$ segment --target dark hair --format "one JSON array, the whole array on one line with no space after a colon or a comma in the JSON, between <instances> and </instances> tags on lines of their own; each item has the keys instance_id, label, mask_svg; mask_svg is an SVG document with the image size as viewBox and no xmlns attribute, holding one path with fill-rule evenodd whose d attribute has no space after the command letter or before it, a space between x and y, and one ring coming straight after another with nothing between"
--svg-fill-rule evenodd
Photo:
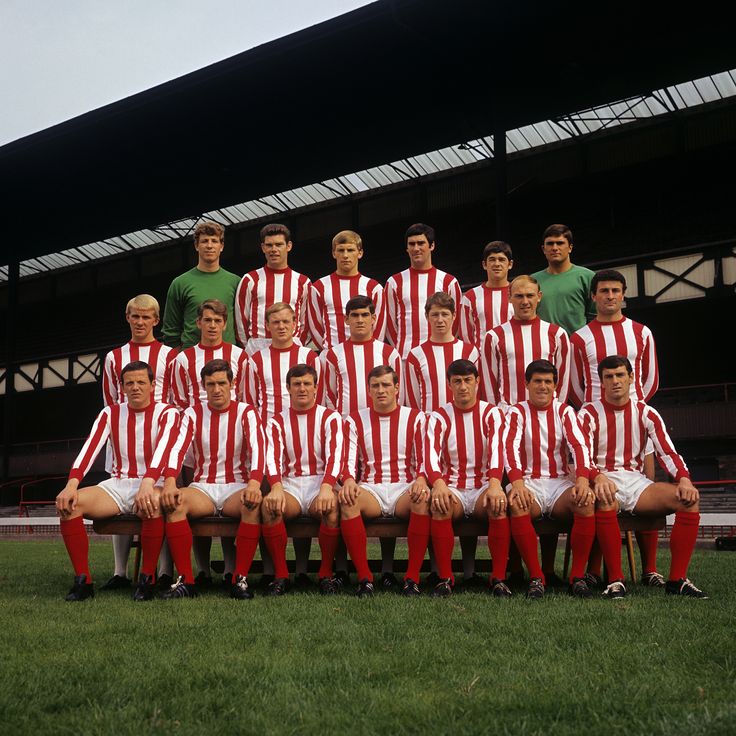
<instances>
[{"instance_id":1,"label":"dark hair","mask_svg":"<svg viewBox=\"0 0 736 736\"><path fill-rule=\"evenodd\" d=\"M511 246L504 241L496 240L488 243L484 248L482 257L482 261L485 261L488 256L493 253L500 253L506 255L509 261L513 261L513 256Z\"/></svg>"},{"instance_id":2,"label":"dark hair","mask_svg":"<svg viewBox=\"0 0 736 736\"><path fill-rule=\"evenodd\" d=\"M615 369L619 367L626 367L628 374L633 374L632 366L628 358L620 355L611 355L613 356L608 356L601 360L598 365L597 370L599 378L602 378L602 374L604 370L609 369L607 370Z\"/></svg>"},{"instance_id":3,"label":"dark hair","mask_svg":"<svg viewBox=\"0 0 736 736\"><path fill-rule=\"evenodd\" d=\"M432 244L435 242L435 232L434 228L423 223L415 223L408 228L405 234L405 240L408 240L409 236L425 235L429 243Z\"/></svg>"},{"instance_id":4,"label":"dark hair","mask_svg":"<svg viewBox=\"0 0 736 736\"><path fill-rule=\"evenodd\" d=\"M437 307L450 310L454 315L456 310L454 298L445 292L440 291L430 295L425 304L425 315L428 315L432 307Z\"/></svg>"},{"instance_id":5,"label":"dark hair","mask_svg":"<svg viewBox=\"0 0 736 736\"><path fill-rule=\"evenodd\" d=\"M530 362L525 371L525 379L528 384L530 382L534 374L552 374L555 384L558 382L558 372L556 367L550 361L543 359Z\"/></svg>"},{"instance_id":6,"label":"dark hair","mask_svg":"<svg viewBox=\"0 0 736 736\"><path fill-rule=\"evenodd\" d=\"M591 281L591 287L590 285L591 294L596 295L598 284L603 281L615 281L622 284L624 294L626 290L626 279L619 271L612 269L603 269L595 273Z\"/></svg>"},{"instance_id":7,"label":"dark hair","mask_svg":"<svg viewBox=\"0 0 736 736\"><path fill-rule=\"evenodd\" d=\"M454 361L448 366L446 375L447 375L448 382L452 376L464 376L471 375L478 377L479 373L475 365L471 361L464 359L459 359Z\"/></svg>"},{"instance_id":8,"label":"dark hair","mask_svg":"<svg viewBox=\"0 0 736 736\"><path fill-rule=\"evenodd\" d=\"M283 235L287 243L291 241L291 234L289 228L283 224L271 223L262 227L260 231L260 242L264 243L266 237L271 236Z\"/></svg>"},{"instance_id":9,"label":"dark hair","mask_svg":"<svg viewBox=\"0 0 736 736\"><path fill-rule=\"evenodd\" d=\"M397 373L391 366L385 365L380 365L372 368L369 373L367 378L367 382L369 385L372 378L378 378L387 375L392 375L394 385L398 385L399 381Z\"/></svg>"},{"instance_id":10,"label":"dark hair","mask_svg":"<svg viewBox=\"0 0 736 736\"><path fill-rule=\"evenodd\" d=\"M230 363L221 359L213 359L206 363L200 371L200 376L203 384L206 377L211 376L217 372L225 372L230 383L233 383L233 372Z\"/></svg>"},{"instance_id":11,"label":"dark hair","mask_svg":"<svg viewBox=\"0 0 736 736\"><path fill-rule=\"evenodd\" d=\"M317 371L311 366L303 363L301 364L296 364L289 369L286 375L286 385L289 386L292 378L302 377L308 375L312 376L315 386L317 385L318 381Z\"/></svg>"},{"instance_id":12,"label":"dark hair","mask_svg":"<svg viewBox=\"0 0 736 736\"><path fill-rule=\"evenodd\" d=\"M364 295L358 295L353 297L346 303L345 310L346 318L354 310L368 308L371 314L375 314L375 303L368 297Z\"/></svg>"},{"instance_id":13,"label":"dark hair","mask_svg":"<svg viewBox=\"0 0 736 736\"><path fill-rule=\"evenodd\" d=\"M216 222L210 221L206 221L198 224L195 228L193 235L194 244L198 246L200 235L217 236L221 242L224 242L224 230L223 226Z\"/></svg>"},{"instance_id":14,"label":"dark hair","mask_svg":"<svg viewBox=\"0 0 736 736\"><path fill-rule=\"evenodd\" d=\"M228 308L223 302L217 299L212 298L204 301L197 307L197 319L202 318L205 310L208 309L224 319L225 323L227 323L228 313Z\"/></svg>"},{"instance_id":15,"label":"dark hair","mask_svg":"<svg viewBox=\"0 0 736 736\"><path fill-rule=\"evenodd\" d=\"M154 381L154 374L150 365L143 361L132 361L123 367L120 374L120 379L123 384L124 382L124 376L126 372L145 370L151 383Z\"/></svg>"},{"instance_id":16,"label":"dark hair","mask_svg":"<svg viewBox=\"0 0 736 736\"><path fill-rule=\"evenodd\" d=\"M561 236L567 239L571 246L573 243L573 237L570 228L566 225L560 223L549 225L544 231L543 236L543 240L549 237Z\"/></svg>"}]
</instances>

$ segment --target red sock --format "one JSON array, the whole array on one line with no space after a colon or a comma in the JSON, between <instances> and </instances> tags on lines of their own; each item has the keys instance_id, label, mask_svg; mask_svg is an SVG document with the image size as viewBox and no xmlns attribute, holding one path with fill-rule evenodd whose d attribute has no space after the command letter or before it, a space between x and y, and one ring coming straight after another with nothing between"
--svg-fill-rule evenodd
<instances>
[{"instance_id":1,"label":"red sock","mask_svg":"<svg viewBox=\"0 0 736 736\"><path fill-rule=\"evenodd\" d=\"M236 577L241 575L247 578L259 542L261 530L260 524L248 523L241 521L238 528L236 538L236 553L235 566L233 574Z\"/></svg>"},{"instance_id":2,"label":"red sock","mask_svg":"<svg viewBox=\"0 0 736 736\"><path fill-rule=\"evenodd\" d=\"M579 514L574 514L573 523L570 536L570 543L572 555L572 562L569 579L570 583L574 578L580 578L584 576L586 565L595 536L596 530L596 522L595 515L584 516Z\"/></svg>"},{"instance_id":3,"label":"red sock","mask_svg":"<svg viewBox=\"0 0 736 736\"><path fill-rule=\"evenodd\" d=\"M452 554L455 540L452 519L439 520L432 517L430 526L432 542L435 555L435 559L438 570L438 574L441 579L450 579L454 582L454 576L452 570Z\"/></svg>"},{"instance_id":4,"label":"red sock","mask_svg":"<svg viewBox=\"0 0 736 736\"><path fill-rule=\"evenodd\" d=\"M669 580L678 580L687 577L687 571L698 534L700 516L699 512L678 511L675 516L675 522L670 537L671 563L670 567Z\"/></svg>"},{"instance_id":5,"label":"red sock","mask_svg":"<svg viewBox=\"0 0 736 736\"><path fill-rule=\"evenodd\" d=\"M82 575L86 575L86 582L91 584L92 580L89 568L88 554L89 546L89 539L83 521L83 517L79 516L72 519L60 519L60 530L76 576Z\"/></svg>"},{"instance_id":6,"label":"red sock","mask_svg":"<svg viewBox=\"0 0 736 736\"><path fill-rule=\"evenodd\" d=\"M538 548L538 541L536 532L532 524L529 514L519 516L512 516L510 521L511 533L521 556L529 572L530 578L540 578L544 581L544 577L539 560L537 548Z\"/></svg>"},{"instance_id":7,"label":"red sock","mask_svg":"<svg viewBox=\"0 0 736 736\"><path fill-rule=\"evenodd\" d=\"M355 565L359 581L366 579L373 581L373 576L369 568L367 558L367 538L364 524L361 516L359 515L351 519L345 519L341 520L341 532L350 557Z\"/></svg>"},{"instance_id":8,"label":"red sock","mask_svg":"<svg viewBox=\"0 0 736 736\"><path fill-rule=\"evenodd\" d=\"M656 564L659 534L658 530L653 530L649 531L642 531L636 532L636 537L640 552L643 573L645 574L657 571L657 562Z\"/></svg>"},{"instance_id":9,"label":"red sock","mask_svg":"<svg viewBox=\"0 0 736 736\"><path fill-rule=\"evenodd\" d=\"M335 554L341 538L339 527L330 528L321 522L319 532L319 544L321 552L321 563L318 578L332 577Z\"/></svg>"},{"instance_id":10,"label":"red sock","mask_svg":"<svg viewBox=\"0 0 736 736\"><path fill-rule=\"evenodd\" d=\"M602 550L598 541L597 536L593 542L589 556L587 570L590 573L602 578L602 561L603 559Z\"/></svg>"},{"instance_id":11,"label":"red sock","mask_svg":"<svg viewBox=\"0 0 736 736\"><path fill-rule=\"evenodd\" d=\"M190 584L194 584L194 579L191 560L191 551L193 538L190 526L186 518L178 522L166 522L166 536L173 561L179 574L184 577L184 582Z\"/></svg>"},{"instance_id":12,"label":"red sock","mask_svg":"<svg viewBox=\"0 0 736 736\"><path fill-rule=\"evenodd\" d=\"M286 547L288 538L285 526L283 520L274 525L262 525L262 532L263 538L274 565L274 573L276 578L289 578L289 573L286 561Z\"/></svg>"},{"instance_id":13,"label":"red sock","mask_svg":"<svg viewBox=\"0 0 736 736\"><path fill-rule=\"evenodd\" d=\"M616 511L596 511L595 515L596 523L596 534L607 569L608 582L620 581L624 579L621 561L621 534Z\"/></svg>"},{"instance_id":14,"label":"red sock","mask_svg":"<svg viewBox=\"0 0 736 736\"><path fill-rule=\"evenodd\" d=\"M142 556L142 561L140 571L143 574L155 577L159 557L163 542L165 530L165 522L164 517L160 516L155 518L143 518L142 522L140 540Z\"/></svg>"},{"instance_id":15,"label":"red sock","mask_svg":"<svg viewBox=\"0 0 736 736\"><path fill-rule=\"evenodd\" d=\"M489 518L488 539L488 545L492 560L492 578L503 580L506 578L506 570L508 562L510 542L510 526L508 516L498 518Z\"/></svg>"},{"instance_id":16,"label":"red sock","mask_svg":"<svg viewBox=\"0 0 736 736\"><path fill-rule=\"evenodd\" d=\"M407 536L408 550L408 564L405 579L410 579L415 582L419 582L421 566L425 556L429 542L431 521L429 515L422 515L412 512L410 514Z\"/></svg>"}]
</instances>

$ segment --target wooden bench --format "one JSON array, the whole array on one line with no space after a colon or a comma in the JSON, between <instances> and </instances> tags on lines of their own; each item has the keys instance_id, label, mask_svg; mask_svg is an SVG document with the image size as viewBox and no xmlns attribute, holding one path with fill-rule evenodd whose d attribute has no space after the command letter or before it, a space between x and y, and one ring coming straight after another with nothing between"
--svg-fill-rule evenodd
<instances>
[{"instance_id":1,"label":"wooden bench","mask_svg":"<svg viewBox=\"0 0 736 736\"><path fill-rule=\"evenodd\" d=\"M618 518L623 533L632 581L637 579L634 553L633 532L665 529L666 517L644 517L623 513ZM138 577L140 562L140 547L139 540L141 520L133 515L121 515L93 521L93 528L96 533L105 535L120 534L136 536L133 543L136 549L134 567L134 580ZM207 537L234 537L239 523L237 519L218 517L205 517L190 521L193 535ZM395 518L381 518L365 522L367 536L373 538L401 538L407 536L408 522ZM533 523L538 534L553 533L568 534L564 560L563 577L567 576L570 558L569 524L545 518ZM299 517L286 522L287 534L293 538L317 538L319 531L319 522L309 517ZM455 534L462 536L487 536L488 522L475 519L464 519L454 523ZM476 560L476 571L490 572L490 559ZM406 571L406 560L396 560L394 569L399 572ZM381 560L373 559L369 561L372 571L381 571ZM261 561L254 561L251 569L253 573L262 572ZM462 571L462 560L453 559L453 571ZM310 560L309 572L318 570L318 560ZM429 561L425 560L422 570L429 570ZM293 572L293 561L289 561L290 567Z\"/></svg>"}]
</instances>

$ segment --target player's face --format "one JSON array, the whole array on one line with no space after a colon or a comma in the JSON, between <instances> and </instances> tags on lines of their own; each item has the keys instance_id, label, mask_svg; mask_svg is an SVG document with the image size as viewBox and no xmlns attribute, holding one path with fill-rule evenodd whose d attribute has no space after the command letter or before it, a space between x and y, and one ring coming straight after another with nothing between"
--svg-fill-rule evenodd
<instances>
[{"instance_id":1,"label":"player's face","mask_svg":"<svg viewBox=\"0 0 736 736\"><path fill-rule=\"evenodd\" d=\"M625 404L629 399L632 376L624 366L620 366L616 368L603 370L601 378L605 398L609 403L618 404Z\"/></svg>"},{"instance_id":2,"label":"player's face","mask_svg":"<svg viewBox=\"0 0 736 736\"><path fill-rule=\"evenodd\" d=\"M291 407L297 410L303 410L310 409L316 402L316 393L317 389L312 375L308 374L304 376L292 377L287 389L290 397Z\"/></svg>"},{"instance_id":3,"label":"player's face","mask_svg":"<svg viewBox=\"0 0 736 736\"><path fill-rule=\"evenodd\" d=\"M549 405L553 401L556 385L554 379L554 375L550 373L534 373L527 385L528 394L530 403L536 407L543 408Z\"/></svg>"},{"instance_id":4,"label":"player's face","mask_svg":"<svg viewBox=\"0 0 736 736\"><path fill-rule=\"evenodd\" d=\"M453 398L453 403L460 408L469 408L475 404L479 382L478 376L471 375L462 376L454 375L450 378L449 383Z\"/></svg>"},{"instance_id":5,"label":"player's face","mask_svg":"<svg viewBox=\"0 0 736 736\"><path fill-rule=\"evenodd\" d=\"M123 390L128 402L132 408L137 409L144 408L150 404L153 390L153 385L146 370L133 370L125 373L123 377Z\"/></svg>"},{"instance_id":6,"label":"player's face","mask_svg":"<svg viewBox=\"0 0 736 736\"><path fill-rule=\"evenodd\" d=\"M226 321L222 316L209 309L204 309L202 316L197 318L196 324L200 331L202 344L210 346L219 345L222 341L222 336L226 326Z\"/></svg>"},{"instance_id":7,"label":"player's face","mask_svg":"<svg viewBox=\"0 0 736 736\"><path fill-rule=\"evenodd\" d=\"M622 309L624 298L624 294L623 285L617 281L602 281L598 283L596 291L592 298L596 306L597 314L606 317L614 317L620 313Z\"/></svg>"},{"instance_id":8,"label":"player's face","mask_svg":"<svg viewBox=\"0 0 736 736\"><path fill-rule=\"evenodd\" d=\"M159 323L159 319L156 315L154 309L144 309L132 308L126 315L126 320L130 326L132 340L136 342L150 342L153 338L153 329Z\"/></svg>"},{"instance_id":9,"label":"player's face","mask_svg":"<svg viewBox=\"0 0 736 736\"><path fill-rule=\"evenodd\" d=\"M508 279L508 274L513 265L513 261L510 261L506 255L502 253L490 253L482 263L482 265L487 274L489 282L494 283L505 284Z\"/></svg>"},{"instance_id":10,"label":"player's face","mask_svg":"<svg viewBox=\"0 0 736 736\"><path fill-rule=\"evenodd\" d=\"M432 339L442 339L452 335L452 331L454 315L452 311L447 308L437 306L433 306L427 315Z\"/></svg>"},{"instance_id":11,"label":"player's face","mask_svg":"<svg viewBox=\"0 0 736 736\"><path fill-rule=\"evenodd\" d=\"M396 408L398 396L398 385L394 383L394 377L390 374L370 378L368 386L368 392L374 407L379 412L386 413L391 411Z\"/></svg>"},{"instance_id":12,"label":"player's face","mask_svg":"<svg viewBox=\"0 0 736 736\"><path fill-rule=\"evenodd\" d=\"M411 266L415 268L424 269L431 267L431 254L435 246L434 242L430 244L426 235L412 235L407 238L407 250L410 260Z\"/></svg>"},{"instance_id":13,"label":"player's face","mask_svg":"<svg viewBox=\"0 0 736 736\"><path fill-rule=\"evenodd\" d=\"M372 338L376 320L375 314L371 314L369 307L353 309L346 317L346 322L350 335L350 339L356 342L364 342Z\"/></svg>"},{"instance_id":14,"label":"player's face","mask_svg":"<svg viewBox=\"0 0 736 736\"><path fill-rule=\"evenodd\" d=\"M207 396L208 403L212 408L219 409L225 408L229 405L231 398L231 392L232 384L225 371L217 371L210 375L205 377L203 383Z\"/></svg>"},{"instance_id":15,"label":"player's face","mask_svg":"<svg viewBox=\"0 0 736 736\"><path fill-rule=\"evenodd\" d=\"M542 246L543 252L549 265L561 265L569 261L572 247L567 238L563 236L550 236L545 238Z\"/></svg>"},{"instance_id":16,"label":"player's face","mask_svg":"<svg viewBox=\"0 0 736 736\"><path fill-rule=\"evenodd\" d=\"M542 296L537 284L526 281L521 281L513 285L511 290L510 299L514 311L514 315L518 320L527 321L534 319L536 315L537 308Z\"/></svg>"},{"instance_id":17,"label":"player's face","mask_svg":"<svg viewBox=\"0 0 736 736\"><path fill-rule=\"evenodd\" d=\"M213 265L219 262L220 255L223 251L224 245L223 241L216 235L208 235L203 233L199 237L195 249L198 253L200 262L207 265Z\"/></svg>"},{"instance_id":18,"label":"player's face","mask_svg":"<svg viewBox=\"0 0 736 736\"><path fill-rule=\"evenodd\" d=\"M268 266L275 269L282 269L287 267L288 253L292 248L292 242L287 240L283 234L266 236L261 245Z\"/></svg>"},{"instance_id":19,"label":"player's face","mask_svg":"<svg viewBox=\"0 0 736 736\"><path fill-rule=\"evenodd\" d=\"M269 316L268 323L268 328L273 339L279 342L286 342L294 335L294 314L289 310L284 309L273 313Z\"/></svg>"},{"instance_id":20,"label":"player's face","mask_svg":"<svg viewBox=\"0 0 736 736\"><path fill-rule=\"evenodd\" d=\"M338 274L346 276L353 275L358 272L358 264L363 255L363 250L353 243L347 243L343 244L339 244L333 247L333 256L336 261L336 269Z\"/></svg>"}]
</instances>

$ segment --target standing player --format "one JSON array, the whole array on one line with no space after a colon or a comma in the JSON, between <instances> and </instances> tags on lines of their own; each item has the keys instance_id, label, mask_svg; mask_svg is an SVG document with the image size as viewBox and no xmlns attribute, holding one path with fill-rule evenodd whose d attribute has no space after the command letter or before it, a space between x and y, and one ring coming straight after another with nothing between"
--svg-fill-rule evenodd
<instances>
[{"instance_id":1,"label":"standing player","mask_svg":"<svg viewBox=\"0 0 736 736\"><path fill-rule=\"evenodd\" d=\"M176 278L172 281L167 294L163 324L164 343L177 349L186 348L196 344L199 339L199 331L195 323L199 305L207 299L218 299L227 306L228 316L224 340L231 343L235 342L235 333L233 327L233 308L239 277L220 267L220 259L224 246L224 228L216 222L201 222L194 230L194 247L198 254L197 266Z\"/></svg>"},{"instance_id":2,"label":"standing player","mask_svg":"<svg viewBox=\"0 0 736 736\"><path fill-rule=\"evenodd\" d=\"M431 537L440 579L432 594L439 598L451 595L454 578L451 559L454 542L453 520L473 516L489 520L488 543L493 561L492 579L503 580L508 556L509 526L506 510L506 497L501 486L503 469L502 440L504 417L500 409L478 399L478 370L469 360L457 360L450 364L447 373L453 400L431 414L428 420L424 454L426 474L431 487ZM495 596L507 596L511 592L493 583L491 591Z\"/></svg>"},{"instance_id":3,"label":"standing player","mask_svg":"<svg viewBox=\"0 0 736 736\"><path fill-rule=\"evenodd\" d=\"M670 538L671 564L665 593L697 598L708 597L688 580L687 571L699 528L699 493L691 482L686 464L676 451L659 413L644 402L631 398L631 384L634 379L633 370L628 358L621 356L608 356L599 363L598 372L603 388L603 398L583 405L578 418L588 441L594 468L594 490L597 498L596 511L596 532L608 571L609 584L603 594L606 598L619 599L626 595L621 564L621 535L617 515L619 509L644 516L653 515L676 514ZM648 439L652 441L661 463L675 480L677 484L652 482L643 473L643 463Z\"/></svg>"},{"instance_id":4,"label":"standing player","mask_svg":"<svg viewBox=\"0 0 736 736\"><path fill-rule=\"evenodd\" d=\"M409 227L406 233L407 252L410 260L410 267L402 272L395 274L388 279L384 293L387 318L387 339L397 350L403 361L412 349L428 338L428 326L421 313L428 297L438 291L444 291L453 297L455 304L459 304L462 296L458 282L453 276L432 266L432 254L435 248L435 232L433 228L420 222ZM454 323L452 333L457 333L457 322Z\"/></svg>"},{"instance_id":5,"label":"standing player","mask_svg":"<svg viewBox=\"0 0 736 736\"><path fill-rule=\"evenodd\" d=\"M141 541L142 565L134 600L141 601L150 599L153 594L153 581L164 534L164 522L159 505L160 487L155 486L175 440L179 423L178 413L174 407L153 400L154 387L152 370L145 362L135 361L122 368L120 381L126 401L107 406L99 413L88 439L73 464L66 487L56 497L56 507L61 517L60 525L61 533L75 572L74 585L66 597L66 601L80 601L93 596L94 591L88 558L89 541L82 517L93 519L110 517L123 513L137 513L142 520ZM112 450L110 478L95 486L79 489L79 485L108 439Z\"/></svg>"},{"instance_id":6,"label":"standing player","mask_svg":"<svg viewBox=\"0 0 736 736\"><path fill-rule=\"evenodd\" d=\"M261 482L264 474L264 453L265 437L256 411L249 405L232 400L234 377L230 364L221 358L206 362L200 371L206 402L192 404L183 414L180 433L169 467L166 471L167 479L161 499L163 507L167 514L166 535L179 577L162 597L171 599L195 596L197 592L191 564L192 534L188 519L218 514L240 519L237 535L236 557L230 594L233 598L244 600L254 597L247 583L247 577L260 537ZM177 488L174 482L189 444L193 447L194 478L187 488Z\"/></svg>"},{"instance_id":7,"label":"standing player","mask_svg":"<svg viewBox=\"0 0 736 736\"><path fill-rule=\"evenodd\" d=\"M288 590L289 576L285 555L287 536L284 521L305 514L321 520L319 539L321 554L321 566L318 574L320 591L325 595L338 592L333 577L333 561L340 538L337 503L334 487L340 474L343 450L343 431L341 418L337 412L316 404L317 376L315 369L303 363L291 368L285 376L292 406L271 419L267 428L267 472L271 490L265 498L263 506L263 536L274 563L276 579L269 585L268 594L277 596L282 595Z\"/></svg>"},{"instance_id":8,"label":"standing player","mask_svg":"<svg viewBox=\"0 0 736 736\"><path fill-rule=\"evenodd\" d=\"M513 257L511 247L503 241L492 241L486 245L483 252L482 265L487 275L486 282L468 291L463 295L460 307L459 337L464 341L473 344L480 349L484 335L494 327L507 321L513 316L513 309L509 300L509 285L508 274L513 266Z\"/></svg>"},{"instance_id":9,"label":"standing player","mask_svg":"<svg viewBox=\"0 0 736 736\"><path fill-rule=\"evenodd\" d=\"M526 371L528 398L511 407L507 413L504 439L506 471L510 482L508 500L511 513L511 533L530 574L530 584L526 597L541 598L544 594L544 576L537 557L537 538L531 519L547 515L556 519L572 520L571 540L572 566L569 581L571 594L585 599L592 596L584 578L585 567L595 534L594 495L589 486L590 465L586 442L573 409L554 398L558 371L548 360L537 360L528 365ZM575 479L571 476L568 455L574 458Z\"/></svg>"},{"instance_id":10,"label":"standing player","mask_svg":"<svg viewBox=\"0 0 736 736\"><path fill-rule=\"evenodd\" d=\"M311 284L309 291L309 314L311 335L315 345L322 349L328 349L346 340L349 334L343 316L347 302L355 296L364 295L370 298L375 305L377 318L373 336L383 341L385 329L385 318L383 306L383 288L377 281L361 274L358 269L359 261L363 255L362 239L358 233L350 230L342 230L332 239L332 253L336 263L336 271Z\"/></svg>"},{"instance_id":11,"label":"standing player","mask_svg":"<svg viewBox=\"0 0 736 736\"><path fill-rule=\"evenodd\" d=\"M364 518L373 519L385 515L409 520L408 536L409 560L402 593L411 596L420 594L418 583L421 565L427 549L430 531L429 490L422 468L422 450L424 417L421 411L398 405L399 381L397 373L388 365L379 365L370 370L367 383L372 405L350 414L345 422L346 459L342 486L339 491L341 532L357 571L359 583L357 594L360 598L370 596L374 593L373 577L368 566ZM359 483L358 469L359 465L361 470Z\"/></svg>"},{"instance_id":12,"label":"standing player","mask_svg":"<svg viewBox=\"0 0 736 736\"><path fill-rule=\"evenodd\" d=\"M288 255L293 246L289 229L282 224L269 224L260 229L261 248L266 262L264 266L248 273L243 277L237 289L235 314L238 339L250 355L268 346L271 336L266 323L265 312L274 302L286 302L295 310L295 335L300 342L305 342L308 336L307 313L308 290L310 282L307 277L291 269L288 265Z\"/></svg>"}]
</instances>

